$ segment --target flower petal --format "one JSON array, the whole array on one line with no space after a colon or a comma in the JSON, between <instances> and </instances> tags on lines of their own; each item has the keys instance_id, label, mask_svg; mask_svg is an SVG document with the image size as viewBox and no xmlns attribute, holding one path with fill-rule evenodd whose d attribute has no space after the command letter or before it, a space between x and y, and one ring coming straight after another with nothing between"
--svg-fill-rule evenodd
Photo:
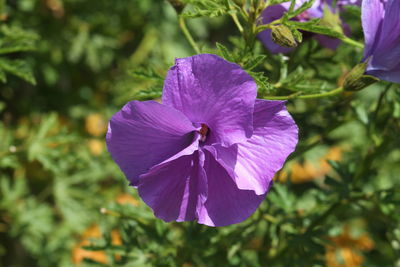
<instances>
[{"instance_id":1,"label":"flower petal","mask_svg":"<svg viewBox=\"0 0 400 267\"><path fill-rule=\"evenodd\" d=\"M385 12L384 7L384 0L363 0L362 5L362 15L361 13L363 31L364 31L365 42L364 59L366 59L371 56L376 47L379 40L380 33Z\"/></svg>"},{"instance_id":2,"label":"flower petal","mask_svg":"<svg viewBox=\"0 0 400 267\"><path fill-rule=\"evenodd\" d=\"M375 36L376 42L379 42L374 52L373 53L373 57L370 65L372 69L391 70L399 64L400 60L400 1L396 0L388 0L385 7L383 23L382 24L382 28L379 36ZM374 20L369 17L368 20Z\"/></svg>"},{"instance_id":3,"label":"flower petal","mask_svg":"<svg viewBox=\"0 0 400 267\"><path fill-rule=\"evenodd\" d=\"M225 146L242 141L251 136L252 132L252 116L254 104L256 96L256 84L250 75L241 69L239 65L228 62L218 56L208 54L204 54L176 60L176 65L169 70L164 86L162 100L164 104L175 108L181 111L194 123L204 123L211 129L207 138L207 143L220 143Z\"/></svg>"},{"instance_id":4,"label":"flower petal","mask_svg":"<svg viewBox=\"0 0 400 267\"><path fill-rule=\"evenodd\" d=\"M332 50L336 50L337 48L341 43L342 42L338 39L329 37L325 35L315 34L314 37L322 46Z\"/></svg>"},{"instance_id":5,"label":"flower petal","mask_svg":"<svg viewBox=\"0 0 400 267\"><path fill-rule=\"evenodd\" d=\"M294 49L281 46L275 43L272 39L271 35L271 31L270 29L266 29L258 34L258 37L263 44L270 52L274 54L279 53L288 53ZM288 8L287 6L282 4L283 5L276 5L270 6L265 9L262 14L262 22L263 24L267 24L277 19L281 18Z\"/></svg>"},{"instance_id":6,"label":"flower petal","mask_svg":"<svg viewBox=\"0 0 400 267\"><path fill-rule=\"evenodd\" d=\"M379 78L379 79L395 83L400 83L400 62L399 65L391 70L367 70L366 74L374 76Z\"/></svg>"},{"instance_id":7,"label":"flower petal","mask_svg":"<svg viewBox=\"0 0 400 267\"><path fill-rule=\"evenodd\" d=\"M254 130L253 135L247 142L238 144L229 148L225 148L218 146L206 147L215 157L220 164L226 169L240 189L253 190L256 194L260 195L264 194L268 191L273 178L276 172L281 169L287 157L293 152L298 141L298 128L289 113L287 112L284 101L279 101L257 100L254 113Z\"/></svg>"},{"instance_id":8,"label":"flower petal","mask_svg":"<svg viewBox=\"0 0 400 267\"><path fill-rule=\"evenodd\" d=\"M207 195L207 199L199 215L198 222L210 226L224 226L241 222L248 218L252 214L253 214L265 197L265 195L256 195L254 191L238 189L236 185L225 169L216 161L211 153L205 150L205 156L204 169L207 174L207 182L208 188Z\"/></svg>"},{"instance_id":9,"label":"flower petal","mask_svg":"<svg viewBox=\"0 0 400 267\"><path fill-rule=\"evenodd\" d=\"M136 186L139 180L139 176L147 171L154 165L159 163L169 158L188 147L194 141L195 133L195 128L189 120L180 112L170 107L162 105L154 101L138 102L140 101L131 101L124 106L121 110L114 115L110 121L108 131L106 138L108 149L112 157L130 181L132 185Z\"/></svg>"},{"instance_id":10,"label":"flower petal","mask_svg":"<svg viewBox=\"0 0 400 267\"><path fill-rule=\"evenodd\" d=\"M138 188L140 197L153 209L155 215L165 221L186 221L195 220L198 216L198 210L201 205L205 201L207 192L206 177L205 173L202 167L202 162L198 151L193 154L181 157L172 161L153 167L148 173L141 175Z\"/></svg>"}]
</instances>

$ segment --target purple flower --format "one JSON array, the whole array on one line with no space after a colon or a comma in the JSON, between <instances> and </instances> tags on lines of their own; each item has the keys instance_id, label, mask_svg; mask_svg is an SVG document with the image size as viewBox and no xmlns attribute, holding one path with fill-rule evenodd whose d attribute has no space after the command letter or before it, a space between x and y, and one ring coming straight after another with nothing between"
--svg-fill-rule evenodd
<instances>
[{"instance_id":1,"label":"purple flower","mask_svg":"<svg viewBox=\"0 0 400 267\"><path fill-rule=\"evenodd\" d=\"M256 85L252 77L238 66L214 55L203 54L176 60L176 64L168 72L163 89L162 104L152 101L131 101L111 118L107 135L107 145L112 157L120 167L133 186L137 187L141 197L153 210L156 216L166 221L186 221L195 220L199 223L211 226L222 226L241 222L250 216L261 203L272 184L272 177L282 166L287 157L294 149L298 140L298 128L286 109L284 101L256 100Z\"/></svg>"},{"instance_id":2,"label":"purple flower","mask_svg":"<svg viewBox=\"0 0 400 267\"><path fill-rule=\"evenodd\" d=\"M364 0L362 4L362 24L364 32L365 40L364 60L370 59L366 70L366 74L372 75L384 80L392 82L400 83L400 0Z\"/></svg>"},{"instance_id":3,"label":"purple flower","mask_svg":"<svg viewBox=\"0 0 400 267\"><path fill-rule=\"evenodd\" d=\"M352 5L361 6L362 0L338 0L337 2L337 6L341 7L343 6Z\"/></svg>"},{"instance_id":4,"label":"purple flower","mask_svg":"<svg viewBox=\"0 0 400 267\"><path fill-rule=\"evenodd\" d=\"M332 7L331 0L316 0L310 8L293 19L303 22L312 19L318 18L322 18L324 14L324 9L326 5L331 8L332 12L336 12ZM288 11L290 6L290 2L286 2L284 3L267 7L263 12L262 17L262 23L267 24L282 17L284 13ZM267 29L259 33L258 37L267 49L272 53L286 53L290 52L294 48L289 48L281 46L273 42L270 29ZM340 40L328 37L324 35L315 34L314 36L318 41L322 45L333 50L335 50L340 43ZM298 8L308 0L297 0L296 3L295 8ZM344 31L348 31L345 24ZM341 2L344 6L345 2Z\"/></svg>"}]
</instances>

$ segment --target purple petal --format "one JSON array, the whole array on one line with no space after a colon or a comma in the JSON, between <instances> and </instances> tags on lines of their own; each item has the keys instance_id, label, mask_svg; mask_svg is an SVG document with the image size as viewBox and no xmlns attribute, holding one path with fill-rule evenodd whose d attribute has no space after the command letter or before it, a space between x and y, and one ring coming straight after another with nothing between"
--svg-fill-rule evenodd
<instances>
[{"instance_id":1,"label":"purple petal","mask_svg":"<svg viewBox=\"0 0 400 267\"><path fill-rule=\"evenodd\" d=\"M362 15L361 13L363 32L364 30L365 44L364 57L365 59L372 55L376 45L379 40L379 37L385 12L384 7L384 1L380 0L364 0L362 4Z\"/></svg>"},{"instance_id":2,"label":"purple petal","mask_svg":"<svg viewBox=\"0 0 400 267\"><path fill-rule=\"evenodd\" d=\"M256 96L256 84L250 75L249 75L236 64L228 62L218 56L207 54L203 54L177 60L175 65L169 71L165 81L162 99L164 104L175 108L181 111L193 122L197 124L204 123L208 126L210 130L207 139L207 143L220 143L225 146L244 141L252 135L252 116L254 104Z\"/></svg>"},{"instance_id":3,"label":"purple petal","mask_svg":"<svg viewBox=\"0 0 400 267\"><path fill-rule=\"evenodd\" d=\"M290 5L290 3L285 3L283 4L273 5L266 8L262 13L262 22L263 24L267 24L275 20L280 19L283 15L288 9Z\"/></svg>"},{"instance_id":4,"label":"purple petal","mask_svg":"<svg viewBox=\"0 0 400 267\"><path fill-rule=\"evenodd\" d=\"M178 221L188 221L198 219L198 213L207 196L207 188L205 172L202 167L203 162L199 155L202 152L197 152L192 155L184 156L169 162L154 167L147 173L141 176L138 188L140 196L153 210L156 216L168 222L173 220Z\"/></svg>"},{"instance_id":5,"label":"purple petal","mask_svg":"<svg viewBox=\"0 0 400 267\"><path fill-rule=\"evenodd\" d=\"M362 0L338 0L337 2L337 6L342 7L348 5L354 5L361 6Z\"/></svg>"},{"instance_id":6,"label":"purple petal","mask_svg":"<svg viewBox=\"0 0 400 267\"><path fill-rule=\"evenodd\" d=\"M288 53L294 49L281 46L273 42L271 35L271 30L267 29L258 34L258 37L263 44L270 52L274 54L279 53ZM262 22L263 24L267 24L277 19L281 18L286 11L289 8L283 5L274 5L268 7L263 11L262 16Z\"/></svg>"},{"instance_id":7,"label":"purple petal","mask_svg":"<svg viewBox=\"0 0 400 267\"><path fill-rule=\"evenodd\" d=\"M400 83L400 62L399 65L391 70L369 70L365 73L379 78L380 79L395 83Z\"/></svg>"},{"instance_id":8,"label":"purple petal","mask_svg":"<svg viewBox=\"0 0 400 267\"><path fill-rule=\"evenodd\" d=\"M110 121L108 131L106 138L108 150L113 158L130 181L135 187L138 183L140 175L146 172L154 165L166 160L184 149L193 143L195 136L195 128L189 120L180 112L170 107L162 105L154 101L138 102L140 101L131 101L124 106L121 110L114 115ZM198 142L193 145L198 145Z\"/></svg>"},{"instance_id":9,"label":"purple petal","mask_svg":"<svg viewBox=\"0 0 400 267\"><path fill-rule=\"evenodd\" d=\"M216 146L212 147L207 147L213 154L217 160L229 173L234 179L239 189L254 190L257 195L265 194L268 190L276 172L281 169L287 157L293 152L298 141L298 128L289 113L287 112L284 101L277 101L257 100L254 113L254 129L253 136L246 142L227 148Z\"/></svg>"},{"instance_id":10,"label":"purple petal","mask_svg":"<svg viewBox=\"0 0 400 267\"><path fill-rule=\"evenodd\" d=\"M210 226L224 226L241 222L248 218L252 214L253 214L265 197L265 195L256 195L252 190L242 190L238 189L235 183L224 168L220 165L208 151L205 151L205 159L204 168L207 174L207 180L208 188L207 199L203 207L200 211L198 222Z\"/></svg>"},{"instance_id":11,"label":"purple petal","mask_svg":"<svg viewBox=\"0 0 400 267\"><path fill-rule=\"evenodd\" d=\"M341 41L341 40L334 38L329 37L325 35L315 34L314 37L322 46L328 48L332 50L336 50L339 45L340 45Z\"/></svg>"},{"instance_id":12,"label":"purple petal","mask_svg":"<svg viewBox=\"0 0 400 267\"><path fill-rule=\"evenodd\" d=\"M400 61L400 0L388 0L385 8L385 12L380 35L375 37L379 42L373 54L371 65L374 70L375 68L390 71L398 65Z\"/></svg>"}]
</instances>

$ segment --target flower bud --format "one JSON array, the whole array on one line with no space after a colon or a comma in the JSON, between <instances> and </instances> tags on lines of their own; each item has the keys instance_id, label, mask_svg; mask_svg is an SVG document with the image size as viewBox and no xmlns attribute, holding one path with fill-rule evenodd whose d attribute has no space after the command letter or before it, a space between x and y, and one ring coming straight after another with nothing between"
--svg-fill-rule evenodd
<instances>
[{"instance_id":1,"label":"flower bud","mask_svg":"<svg viewBox=\"0 0 400 267\"><path fill-rule=\"evenodd\" d=\"M345 91L358 91L378 81L379 81L379 79L373 76L369 75L364 75L366 68L368 64L368 60L364 62L357 65L349 72L344 81L343 87Z\"/></svg>"},{"instance_id":2,"label":"flower bud","mask_svg":"<svg viewBox=\"0 0 400 267\"><path fill-rule=\"evenodd\" d=\"M296 47L297 43L293 34L291 30L286 26L281 24L282 25L272 26L271 29L271 36L273 41L281 46L288 47Z\"/></svg>"},{"instance_id":3,"label":"flower bud","mask_svg":"<svg viewBox=\"0 0 400 267\"><path fill-rule=\"evenodd\" d=\"M186 5L179 0L168 0L168 1L174 8L179 15L183 10L185 6Z\"/></svg>"}]
</instances>

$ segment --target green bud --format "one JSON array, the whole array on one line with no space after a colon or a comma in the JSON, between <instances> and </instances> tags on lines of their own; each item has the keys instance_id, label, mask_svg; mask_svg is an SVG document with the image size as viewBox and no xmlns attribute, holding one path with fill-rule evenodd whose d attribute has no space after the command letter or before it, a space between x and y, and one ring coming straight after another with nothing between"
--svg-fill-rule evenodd
<instances>
[{"instance_id":1,"label":"green bud","mask_svg":"<svg viewBox=\"0 0 400 267\"><path fill-rule=\"evenodd\" d=\"M271 28L272 32L271 33L272 40L276 43L282 46L287 47L296 47L297 43L293 34L291 30L286 26L281 24L282 25L272 26Z\"/></svg>"},{"instance_id":2,"label":"green bud","mask_svg":"<svg viewBox=\"0 0 400 267\"><path fill-rule=\"evenodd\" d=\"M186 5L179 0L168 0L168 1L174 8L179 15L183 10L185 6Z\"/></svg>"},{"instance_id":3,"label":"green bud","mask_svg":"<svg viewBox=\"0 0 400 267\"><path fill-rule=\"evenodd\" d=\"M357 65L349 72L344 81L343 87L345 91L358 91L374 83L379 81L379 79L373 76L369 75L364 75L366 68L368 64L368 60L365 62L361 63Z\"/></svg>"}]
</instances>

